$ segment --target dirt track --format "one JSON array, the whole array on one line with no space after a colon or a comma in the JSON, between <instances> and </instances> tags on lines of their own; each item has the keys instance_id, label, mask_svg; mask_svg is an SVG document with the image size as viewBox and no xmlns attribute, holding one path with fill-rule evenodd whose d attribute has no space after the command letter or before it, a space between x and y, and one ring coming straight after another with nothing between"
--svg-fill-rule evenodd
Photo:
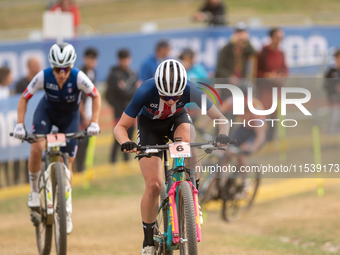
<instances>
[{"instance_id":1,"label":"dirt track","mask_svg":"<svg viewBox=\"0 0 340 255\"><path fill-rule=\"evenodd\" d=\"M339 221L338 217L340 210L339 196L340 188L326 189L326 195L319 199L314 192L256 205L246 219L242 222L231 224L223 223L218 212L209 212L203 226L203 241L199 246L199 254L219 255L230 254L270 255L279 254L335 254L325 252L325 250L340 252ZM96 197L75 199L73 216L74 230L68 239L68 253L73 255L100 254L134 255L141 253L142 234L141 221L139 214L139 204L140 196L130 195L122 197ZM34 232L34 228L29 220L28 211L25 206L26 198L21 198L13 201L0 204L0 255L29 255L37 254ZM51 254L55 254L53 245Z\"/></svg>"}]
</instances>

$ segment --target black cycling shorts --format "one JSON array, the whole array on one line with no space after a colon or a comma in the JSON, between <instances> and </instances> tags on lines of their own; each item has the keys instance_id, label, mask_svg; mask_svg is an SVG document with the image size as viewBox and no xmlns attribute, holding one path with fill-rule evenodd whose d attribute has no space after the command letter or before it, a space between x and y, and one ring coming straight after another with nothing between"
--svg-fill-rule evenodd
<instances>
[{"instance_id":1,"label":"black cycling shorts","mask_svg":"<svg viewBox=\"0 0 340 255\"><path fill-rule=\"evenodd\" d=\"M52 125L58 126L58 132L63 133L73 133L79 131L79 121L80 119L79 114L79 110L72 112L59 112L47 107L43 97L36 109L34 114L32 126L32 134L49 134L52 129ZM74 139L67 139L67 143L66 147L61 147L60 150L62 152L68 152L70 157L75 158L78 146L78 140Z\"/></svg>"},{"instance_id":2,"label":"black cycling shorts","mask_svg":"<svg viewBox=\"0 0 340 255\"><path fill-rule=\"evenodd\" d=\"M192 124L192 121L187 110L184 109L174 116L170 117L166 119L151 119L147 117L142 114L138 116L137 144L140 146L151 145L164 145L165 141L164 136L174 141L174 135L175 131L179 125L183 123L187 123ZM162 158L162 152L153 155Z\"/></svg>"}]
</instances>

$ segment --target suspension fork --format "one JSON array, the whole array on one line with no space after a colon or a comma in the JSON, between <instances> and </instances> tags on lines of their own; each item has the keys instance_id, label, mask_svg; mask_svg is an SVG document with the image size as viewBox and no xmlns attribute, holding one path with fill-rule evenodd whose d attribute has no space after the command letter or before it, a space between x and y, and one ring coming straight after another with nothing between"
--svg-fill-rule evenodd
<instances>
[{"instance_id":1,"label":"suspension fork","mask_svg":"<svg viewBox=\"0 0 340 255\"><path fill-rule=\"evenodd\" d=\"M164 157L164 169L165 173L164 171L167 187L167 193L169 190L173 184L173 174L171 170L169 170L169 164L168 155L166 150L163 151Z\"/></svg>"}]
</instances>

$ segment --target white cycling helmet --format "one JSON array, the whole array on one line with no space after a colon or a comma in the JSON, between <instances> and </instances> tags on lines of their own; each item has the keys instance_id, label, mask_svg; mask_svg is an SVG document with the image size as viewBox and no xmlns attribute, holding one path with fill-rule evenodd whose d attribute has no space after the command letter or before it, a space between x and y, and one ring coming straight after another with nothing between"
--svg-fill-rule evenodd
<instances>
[{"instance_id":1,"label":"white cycling helmet","mask_svg":"<svg viewBox=\"0 0 340 255\"><path fill-rule=\"evenodd\" d=\"M180 62L173 59L169 59L162 62L158 67L155 73L155 80L156 86L160 94L168 96L177 96L182 94L186 86L187 82L187 75L186 71L184 67Z\"/></svg>"},{"instance_id":2,"label":"white cycling helmet","mask_svg":"<svg viewBox=\"0 0 340 255\"><path fill-rule=\"evenodd\" d=\"M76 59L76 55L74 47L71 44L67 43L60 43L58 44L54 44L51 48L49 52L49 61L52 67L73 67L74 64Z\"/></svg>"}]
</instances>

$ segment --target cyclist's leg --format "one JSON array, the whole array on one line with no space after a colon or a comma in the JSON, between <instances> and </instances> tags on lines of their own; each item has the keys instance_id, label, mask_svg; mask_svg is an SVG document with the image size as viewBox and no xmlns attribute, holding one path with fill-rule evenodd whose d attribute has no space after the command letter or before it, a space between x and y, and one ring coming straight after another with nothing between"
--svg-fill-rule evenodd
<instances>
[{"instance_id":1,"label":"cyclist's leg","mask_svg":"<svg viewBox=\"0 0 340 255\"><path fill-rule=\"evenodd\" d=\"M32 134L47 134L51 131L52 127L52 123L51 119L48 115L43 100L41 100L35 111L33 119L32 128L31 130ZM46 141L46 140L42 138L37 140L40 142L32 143L31 146L31 151L28 164L29 173L36 173L40 171L41 169L41 160L43 152L45 147Z\"/></svg>"},{"instance_id":2,"label":"cyclist's leg","mask_svg":"<svg viewBox=\"0 0 340 255\"><path fill-rule=\"evenodd\" d=\"M59 132L62 133L70 133L77 132L79 128L79 111L75 111L75 112L69 114L65 114L62 116L57 116L58 119L55 120L55 125L59 128ZM69 139L71 140L67 141L67 146L60 149L63 152L67 152L69 155L68 164L68 168L70 171L70 182L72 186L72 179L73 175L72 166L77 152L78 144L78 140L74 139Z\"/></svg>"},{"instance_id":3,"label":"cyclist's leg","mask_svg":"<svg viewBox=\"0 0 340 255\"><path fill-rule=\"evenodd\" d=\"M30 156L28 161L29 179L31 187L31 191L28 205L31 207L36 207L40 205L39 190L38 186L41 167L41 161L43 152L46 144L45 139L41 138L38 142L31 144ZM45 110L45 108L42 102L40 102L34 113L32 128L32 134L48 134L52 128L52 124L50 119Z\"/></svg>"},{"instance_id":4,"label":"cyclist's leg","mask_svg":"<svg viewBox=\"0 0 340 255\"><path fill-rule=\"evenodd\" d=\"M236 140L236 144L231 146L235 146L241 151L249 151L250 146L256 137L256 135L253 129L249 129L243 126L240 126L235 132L230 135L232 136L230 136L232 140ZM248 165L247 164L246 155L238 154L237 158L239 167Z\"/></svg>"},{"instance_id":5,"label":"cyclist's leg","mask_svg":"<svg viewBox=\"0 0 340 255\"><path fill-rule=\"evenodd\" d=\"M159 196L162 184L162 176L163 178L162 169L162 162L160 157L154 156L150 158L142 158L139 162L142 174L144 179L145 185L145 190L142 198L141 205L141 213L143 222L148 223L152 223L156 221L159 200Z\"/></svg>"},{"instance_id":6,"label":"cyclist's leg","mask_svg":"<svg viewBox=\"0 0 340 255\"><path fill-rule=\"evenodd\" d=\"M67 181L65 185L66 193L66 201L67 223L67 233L70 234L73 229L73 225L71 215L73 211L72 206L72 180L73 174L72 169L72 165L76 155L77 150L78 140L71 139L67 142L67 146L61 148L61 152L68 152L69 156L68 161L68 165L69 173L67 170L67 176L69 179L69 184ZM55 117L59 118L55 120L55 124L59 129L59 133L70 133L77 132L79 127L79 110L68 114L63 114ZM70 175L69 178L68 174Z\"/></svg>"},{"instance_id":7,"label":"cyclist's leg","mask_svg":"<svg viewBox=\"0 0 340 255\"><path fill-rule=\"evenodd\" d=\"M161 188L163 175L162 170L162 160L161 162L162 153L158 153L157 155L150 158L142 158L139 162L145 184L145 190L141 202L141 213L143 224L144 239L143 244L143 248L149 246L154 246L153 235L153 228L156 220L159 202L159 196ZM138 145L153 145L157 144L159 145L164 144L163 135L158 132L167 128L167 122L159 120L152 120L142 115L138 117L138 132L137 141Z\"/></svg>"},{"instance_id":8,"label":"cyclist's leg","mask_svg":"<svg viewBox=\"0 0 340 255\"><path fill-rule=\"evenodd\" d=\"M191 143L195 142L196 137L196 133L195 129L193 125L189 123L182 123L176 128L174 134L174 138L177 137L182 137L182 140L185 142ZM195 168L196 170L196 166L200 166L200 161L197 160L198 153L196 149L194 148L192 148L192 158L193 160L191 165L191 161L190 163L191 158L186 158L185 160L185 164L187 168ZM196 179L200 177L198 176L196 176Z\"/></svg>"}]
</instances>

